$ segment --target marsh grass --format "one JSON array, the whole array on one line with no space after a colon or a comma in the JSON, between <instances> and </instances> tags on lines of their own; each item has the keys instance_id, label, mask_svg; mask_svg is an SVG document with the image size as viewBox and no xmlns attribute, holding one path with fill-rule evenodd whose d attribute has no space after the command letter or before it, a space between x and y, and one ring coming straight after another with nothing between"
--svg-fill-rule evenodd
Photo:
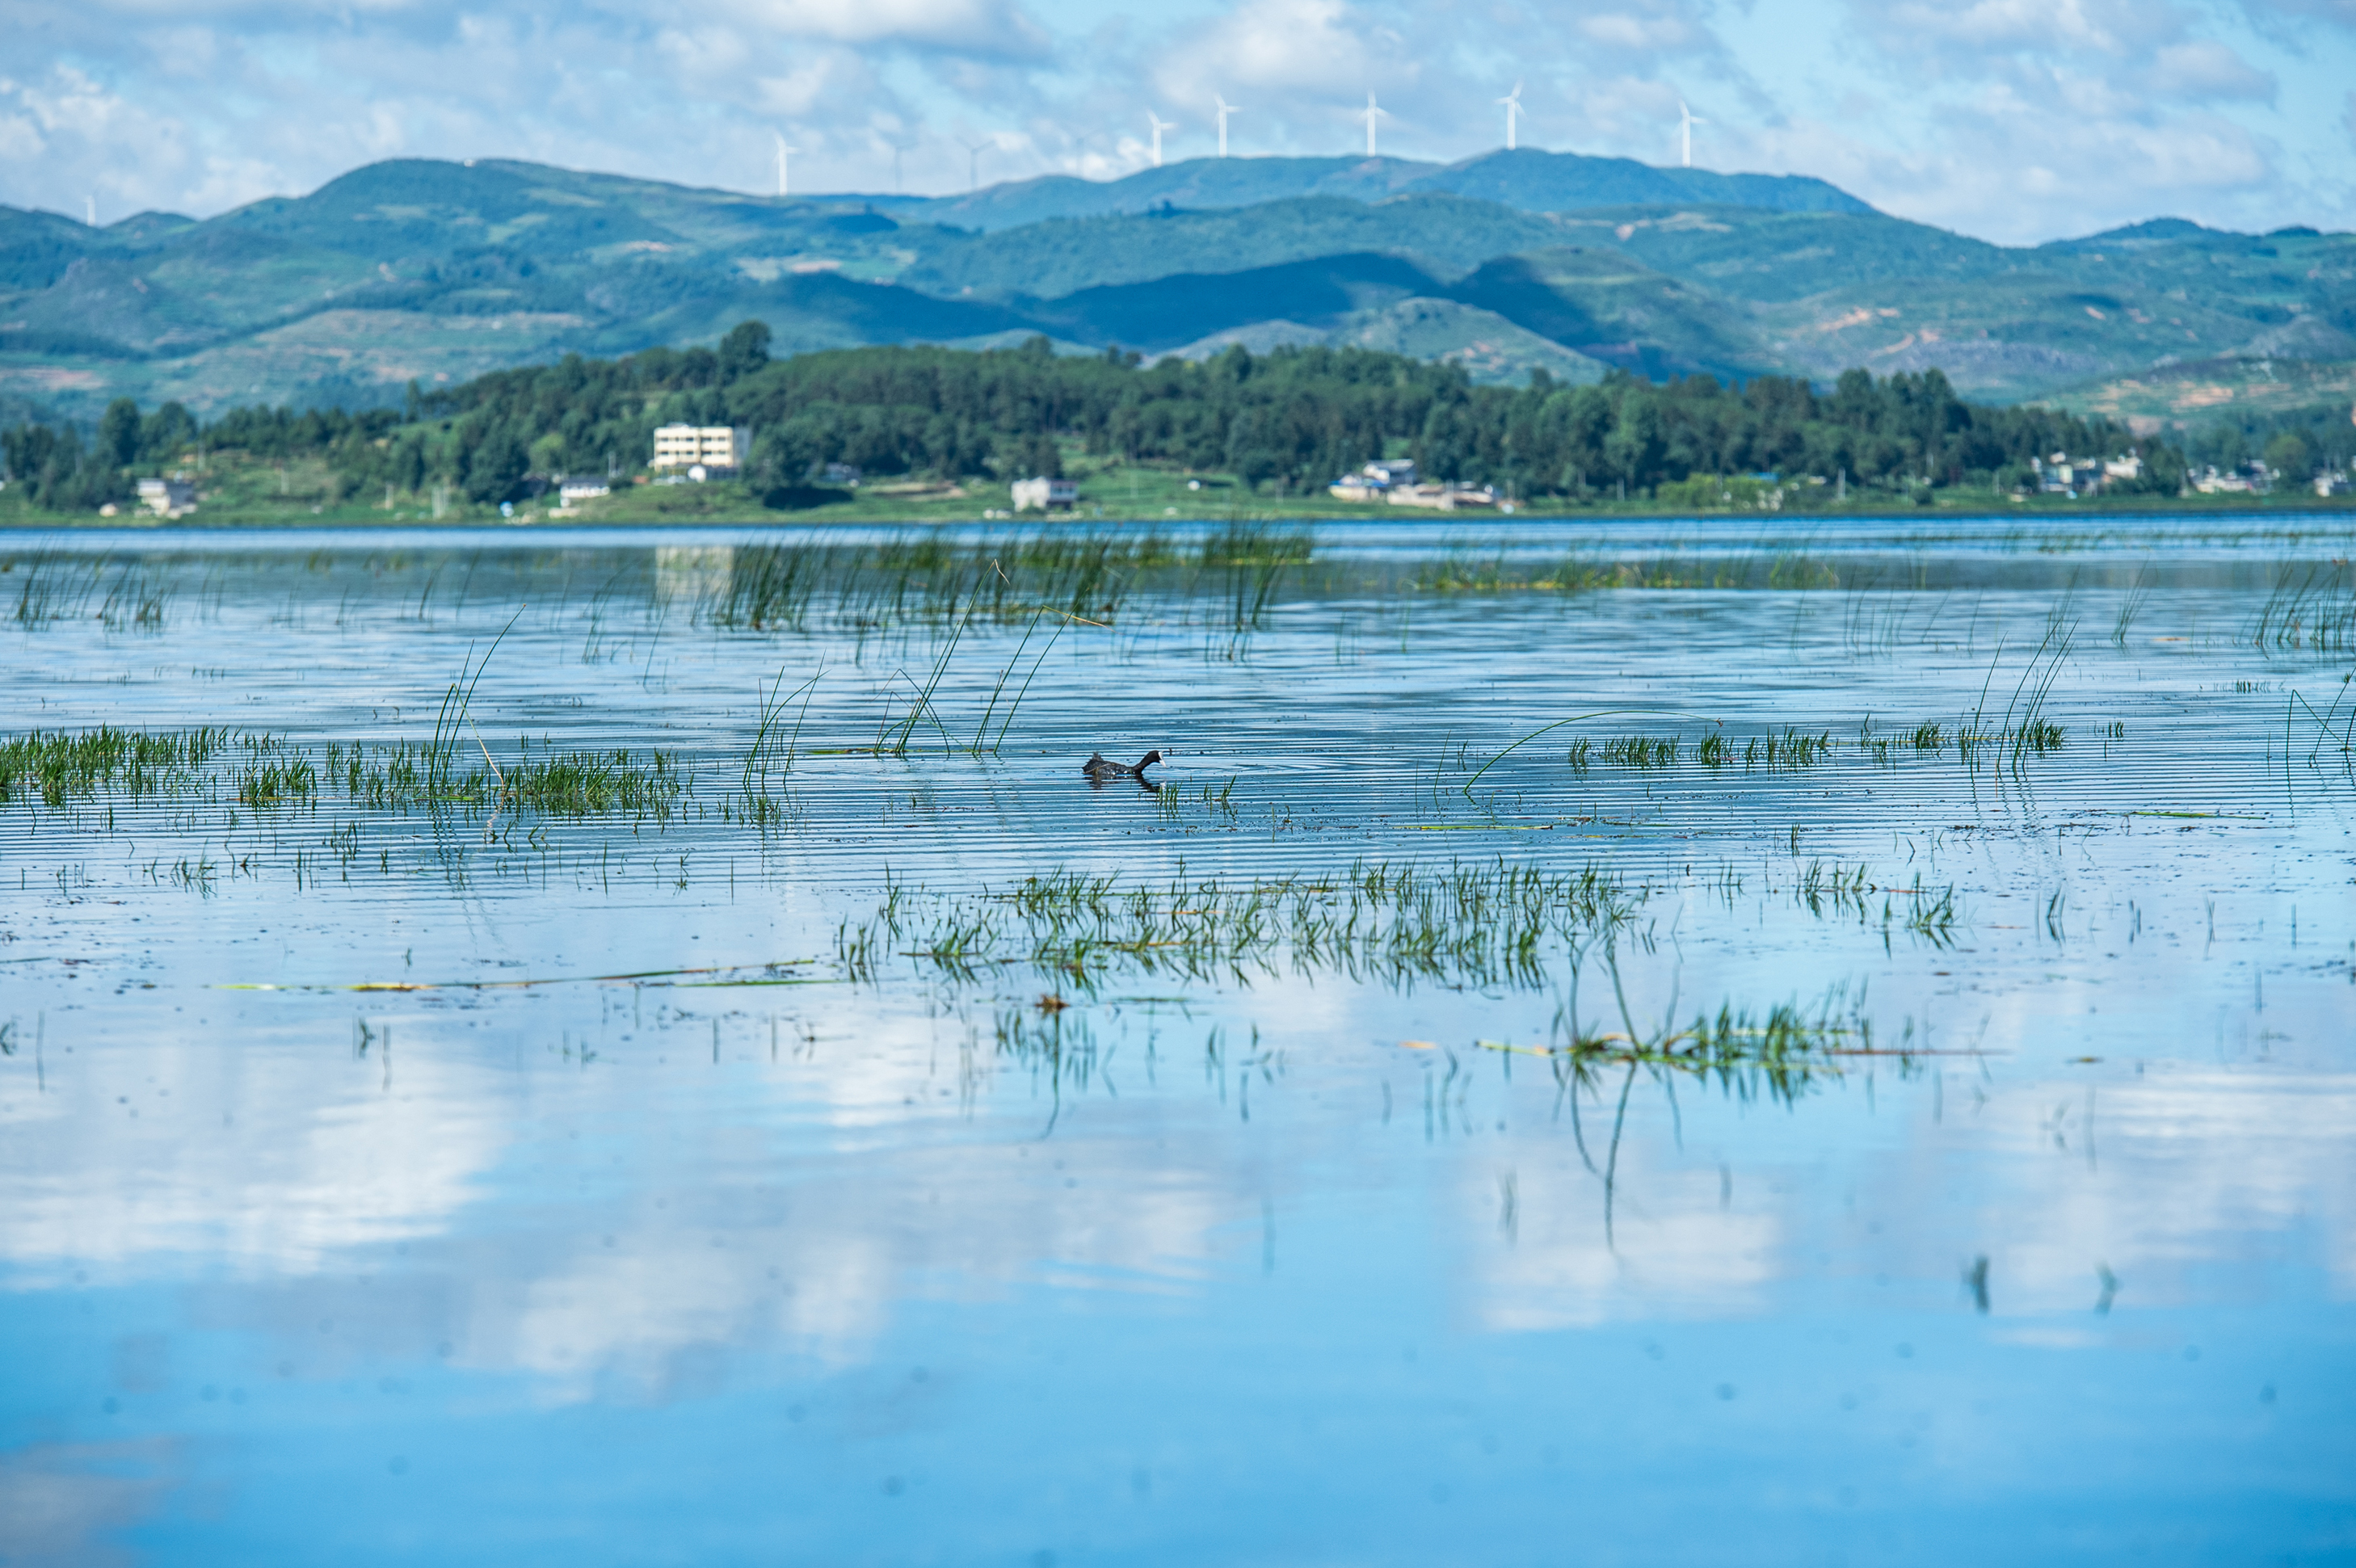
<instances>
[{"instance_id":1,"label":"marsh grass","mask_svg":"<svg viewBox=\"0 0 2356 1568\"><path fill-rule=\"evenodd\" d=\"M808 540L734 546L724 579L696 608L701 620L724 630L768 633L904 626L952 628L972 621L1013 625L1046 609L1089 620L1109 623L1145 574L1182 568L1189 558L1165 537L1152 529L1060 529L1032 535L953 539L930 535L849 545ZM1251 565L1270 555L1290 557L1310 547L1306 532L1241 526L1205 547L1203 566Z\"/></svg>"},{"instance_id":2,"label":"marsh grass","mask_svg":"<svg viewBox=\"0 0 2356 1568\"><path fill-rule=\"evenodd\" d=\"M200 787L207 780L206 764L241 735L226 727L200 727L183 731L151 732L106 727L77 733L38 731L0 740L0 803L36 795L51 809L60 808L75 796L88 797L104 787L136 800ZM248 736L250 742L270 739Z\"/></svg>"},{"instance_id":3,"label":"marsh grass","mask_svg":"<svg viewBox=\"0 0 2356 1568\"><path fill-rule=\"evenodd\" d=\"M1799 768L1812 766L1827 759L1832 755L1832 741L1829 731L1811 735L1787 725L1780 733L1772 730L1746 741L1740 761L1746 769Z\"/></svg>"},{"instance_id":4,"label":"marsh grass","mask_svg":"<svg viewBox=\"0 0 2356 1568\"><path fill-rule=\"evenodd\" d=\"M2356 579L2346 561L2282 563L2276 571L2273 589L2247 633L2251 645L2265 651L2345 653L2356 648Z\"/></svg>"},{"instance_id":5,"label":"marsh grass","mask_svg":"<svg viewBox=\"0 0 2356 1568\"><path fill-rule=\"evenodd\" d=\"M1674 736L1657 738L1633 735L1609 740L1602 748L1601 757L1604 763L1642 770L1672 768L1679 760L1681 741Z\"/></svg>"},{"instance_id":6,"label":"marsh grass","mask_svg":"<svg viewBox=\"0 0 2356 1568\"><path fill-rule=\"evenodd\" d=\"M104 727L85 732L38 731L0 740L0 804L37 796L52 810L106 793L132 801L180 797L229 798L254 812L317 805L332 790L349 804L383 811L441 805L517 806L552 816L667 815L691 785L677 755L654 749L541 752L535 757L530 741L517 742L521 756L503 768L486 765L462 771L446 765L430 743L296 745L277 735L215 727L153 733Z\"/></svg>"},{"instance_id":7,"label":"marsh grass","mask_svg":"<svg viewBox=\"0 0 2356 1568\"><path fill-rule=\"evenodd\" d=\"M967 979L1001 965L1023 965L1085 990L1113 975L1156 975L1215 983L1249 984L1255 976L1327 973L1399 985L1418 981L1531 987L1544 983L1544 957L1556 944L1631 926L1645 896L1597 867L1558 873L1501 862L1429 869L1360 862L1337 875L1259 880L1179 880L1160 887L1121 887L1114 878L1061 871L967 895L929 894L894 884L873 915L839 931L837 951L848 975L870 977L886 955L915 959L952 978Z\"/></svg>"}]
</instances>

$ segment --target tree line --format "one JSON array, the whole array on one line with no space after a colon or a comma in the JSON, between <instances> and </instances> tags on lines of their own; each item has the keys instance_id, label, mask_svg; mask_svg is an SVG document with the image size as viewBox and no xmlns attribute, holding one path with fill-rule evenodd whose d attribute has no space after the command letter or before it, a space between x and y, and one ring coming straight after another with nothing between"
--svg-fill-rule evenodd
<instances>
[{"instance_id":1,"label":"tree line","mask_svg":"<svg viewBox=\"0 0 2356 1568\"><path fill-rule=\"evenodd\" d=\"M1042 337L1017 348L975 352L925 347L862 347L770 359L768 327L746 321L709 349L652 349L607 361L580 357L491 373L451 389L410 388L405 408L353 413L240 408L203 426L175 403L144 415L126 400L111 406L90 444L71 431L26 424L0 435L0 456L41 505L67 508L119 497L134 467L162 465L198 445L273 459L323 458L345 493L385 486L414 495L442 485L485 505L523 495L535 478L642 469L657 426L673 422L750 426L755 486L798 486L835 463L873 474L961 479L1060 475L1066 453L1236 475L1261 492L1303 494L1377 456L1412 456L1424 475L1539 499L1631 495L1698 475L1809 475L1895 491L2024 484L2034 458L2145 455L2144 489L2173 494L2185 466L2180 452L2104 419L1965 402L1937 370L1880 378L1852 368L1827 389L1797 379L1761 377L1735 385L1701 374L1655 383L1619 371L1596 385L1570 386L1537 370L1524 388L1474 386L1461 368L1364 349L1310 347L1254 355L1238 345L1202 361L1143 364L1133 352L1059 357Z\"/></svg>"}]
</instances>

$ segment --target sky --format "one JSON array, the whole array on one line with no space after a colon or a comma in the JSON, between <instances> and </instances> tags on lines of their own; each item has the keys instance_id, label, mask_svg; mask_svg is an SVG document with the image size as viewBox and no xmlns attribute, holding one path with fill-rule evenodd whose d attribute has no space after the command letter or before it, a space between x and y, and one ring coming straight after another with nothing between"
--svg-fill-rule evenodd
<instances>
[{"instance_id":1,"label":"sky","mask_svg":"<svg viewBox=\"0 0 2356 1568\"><path fill-rule=\"evenodd\" d=\"M1504 96L1520 87L1520 144L1676 164L1680 101L1690 105L1697 166L1822 176L1894 214L2006 243L2031 243L2167 215L2236 229L2356 228L2356 0L1472 0L1411 5L1344 0L1177 0L1149 11L1075 0L588 0L560 9L487 0L8 0L0 74L0 203L112 221L146 208L209 216L270 195L303 195L348 169L391 156L512 157L745 191L776 191L777 138L789 142L794 192L945 192L1055 172L1110 178L1148 165L1152 116L1172 160L1214 153L1215 101L1226 99L1233 154L1342 155L1364 150L1366 94L1378 95L1383 153L1447 163L1504 144Z\"/></svg>"}]
</instances>

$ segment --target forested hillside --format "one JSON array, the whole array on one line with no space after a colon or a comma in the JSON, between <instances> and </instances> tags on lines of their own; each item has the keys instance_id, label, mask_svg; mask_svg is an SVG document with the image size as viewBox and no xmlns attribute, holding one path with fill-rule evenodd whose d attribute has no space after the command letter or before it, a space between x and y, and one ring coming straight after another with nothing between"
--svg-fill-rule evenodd
<instances>
[{"instance_id":1,"label":"forested hillside","mask_svg":"<svg viewBox=\"0 0 2356 1568\"><path fill-rule=\"evenodd\" d=\"M2004 248L1881 214L1822 182L1676 169L1525 150L1441 167L1393 159L1195 159L1109 182L1034 179L948 198L769 197L505 162L391 161L357 170L303 197L273 198L202 221L149 213L97 230L59 216L0 209L0 411L28 408L91 426L118 395L211 413L252 401L356 409L400 402L409 381L447 388L495 368L714 343L739 320L767 321L781 353L893 343L995 347L1044 333L1067 352L1217 353L1228 344L1377 345L1459 366L1476 381L1519 386L1533 369L1590 380L1610 366L1644 375L1800 376L1826 385L1845 368L1941 373L1965 396L1990 402L2071 396L2183 362L2244 359L2323 364L2356 361L2356 238L2297 230L2252 237L2168 220L2038 248ZM2168 418L2199 421L2244 399L2241 380L2222 375L2169 408Z\"/></svg>"},{"instance_id":2,"label":"forested hillside","mask_svg":"<svg viewBox=\"0 0 2356 1568\"><path fill-rule=\"evenodd\" d=\"M1135 353L1059 358L1041 341L1006 351L879 347L770 360L768 329L753 321L732 330L716 349L666 350L497 372L451 389L413 389L405 410L357 415L242 409L201 427L176 404L144 416L126 400L111 408L92 445L68 432L20 427L0 440L10 470L43 505L66 509L127 496L133 471L184 463L196 452L325 459L345 492L416 496L444 487L480 506L517 499L563 473L625 474L644 468L656 425L675 421L749 425L755 492L798 487L830 464L852 464L870 475L997 479L1060 473L1067 453L1227 476L1268 495L1301 494L1378 456L1413 456L1426 475L1535 498L1633 494L1695 475L1811 475L1900 495L1961 485L2008 485L2023 481L2029 459L2059 450L2083 456L2143 451L2151 491L2175 493L2181 457L2105 420L1965 402L1936 370L1879 379L1851 369L1827 392L1799 379L1762 376L1737 387L1703 375L1655 382L1615 370L1597 385L1565 387L1541 372L1522 389L1474 385L1461 368L1384 353L1316 347L1143 364Z\"/></svg>"}]
</instances>

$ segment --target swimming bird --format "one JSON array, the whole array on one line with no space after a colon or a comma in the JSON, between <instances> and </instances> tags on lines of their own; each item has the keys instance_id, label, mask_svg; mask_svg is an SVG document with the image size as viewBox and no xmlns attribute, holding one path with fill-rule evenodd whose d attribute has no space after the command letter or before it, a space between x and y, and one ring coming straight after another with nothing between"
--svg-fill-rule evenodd
<instances>
[{"instance_id":1,"label":"swimming bird","mask_svg":"<svg viewBox=\"0 0 2356 1568\"><path fill-rule=\"evenodd\" d=\"M1097 752L1082 766L1082 771L1093 779L1100 779L1126 776L1142 779L1145 769L1162 761L1163 753L1152 749L1134 766L1108 761Z\"/></svg>"}]
</instances>

